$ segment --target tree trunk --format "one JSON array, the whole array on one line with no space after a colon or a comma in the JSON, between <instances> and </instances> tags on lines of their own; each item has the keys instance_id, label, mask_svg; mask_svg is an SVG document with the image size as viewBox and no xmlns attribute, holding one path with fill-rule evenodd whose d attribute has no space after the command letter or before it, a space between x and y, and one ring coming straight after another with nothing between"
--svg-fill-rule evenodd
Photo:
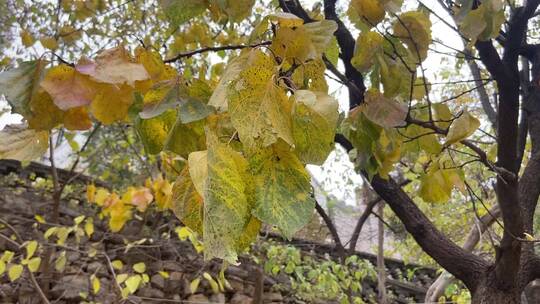
<instances>
[{"instance_id":1,"label":"tree trunk","mask_svg":"<svg viewBox=\"0 0 540 304\"><path fill-rule=\"evenodd\" d=\"M522 304L521 299L521 291L519 288L515 288L506 290L501 290L495 282L494 273L493 276L489 276L488 279L481 283L472 294L472 304Z\"/></svg>"}]
</instances>

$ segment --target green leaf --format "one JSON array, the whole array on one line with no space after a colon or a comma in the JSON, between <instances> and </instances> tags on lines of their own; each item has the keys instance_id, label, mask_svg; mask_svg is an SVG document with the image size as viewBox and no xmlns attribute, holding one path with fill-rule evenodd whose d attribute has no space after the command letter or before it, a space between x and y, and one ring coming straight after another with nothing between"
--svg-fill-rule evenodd
<instances>
[{"instance_id":1,"label":"green leaf","mask_svg":"<svg viewBox=\"0 0 540 304\"><path fill-rule=\"evenodd\" d=\"M206 10L207 6L207 1L203 0L161 0L160 3L166 15L169 19L173 27L177 27L183 24L193 18L201 14Z\"/></svg>"},{"instance_id":2,"label":"green leaf","mask_svg":"<svg viewBox=\"0 0 540 304\"><path fill-rule=\"evenodd\" d=\"M338 104L335 99L323 93L304 90L297 90L294 95L295 102L293 106L292 120L293 130L293 136L295 144L295 151L303 162L320 165L325 161L329 154L334 148L334 138L338 117Z\"/></svg>"},{"instance_id":3,"label":"green leaf","mask_svg":"<svg viewBox=\"0 0 540 304\"><path fill-rule=\"evenodd\" d=\"M231 83L229 93L229 111L232 123L237 130L241 141L249 148L253 148L258 143L265 147L277 141L280 137L292 146L293 142L291 131L290 112L290 104L285 91L274 83L275 69L274 60L259 50L251 51L247 64L247 68L242 71L239 78Z\"/></svg>"},{"instance_id":4,"label":"green leaf","mask_svg":"<svg viewBox=\"0 0 540 304\"><path fill-rule=\"evenodd\" d=\"M48 131L37 131L32 129L28 129L23 125L7 125L0 133L0 159L12 159L22 161L32 161L44 155L48 147Z\"/></svg>"},{"instance_id":5,"label":"green leaf","mask_svg":"<svg viewBox=\"0 0 540 304\"><path fill-rule=\"evenodd\" d=\"M185 124L200 120L205 118L216 111L214 108L196 99L189 98L186 102L182 103L179 109L179 115L181 122Z\"/></svg>"},{"instance_id":6,"label":"green leaf","mask_svg":"<svg viewBox=\"0 0 540 304\"><path fill-rule=\"evenodd\" d=\"M458 142L464 139L473 134L480 125L480 121L469 113L466 109L458 118L454 120L450 126L448 133L446 137L446 141L444 145L447 146L453 143Z\"/></svg>"},{"instance_id":7,"label":"green leaf","mask_svg":"<svg viewBox=\"0 0 540 304\"><path fill-rule=\"evenodd\" d=\"M181 104L182 99L180 96L179 88L179 84L175 81L165 81L157 84L144 94L144 105L142 109L139 114L140 118L145 119L150 119L160 115L166 111L175 108Z\"/></svg>"},{"instance_id":8,"label":"green leaf","mask_svg":"<svg viewBox=\"0 0 540 304\"><path fill-rule=\"evenodd\" d=\"M216 142L208 148L208 177L206 183L204 199L204 251L205 259L210 259L215 257L224 259L231 263L236 263L237 258L236 243L242 235L251 217L251 204L248 195L248 162L237 152L223 144Z\"/></svg>"},{"instance_id":9,"label":"green leaf","mask_svg":"<svg viewBox=\"0 0 540 304\"><path fill-rule=\"evenodd\" d=\"M311 190L310 177L303 165L298 158L289 148L284 142L278 142L277 144L259 151L250 158L250 165L252 173L254 177L255 189L255 208L252 213L259 219L264 222L276 226L283 233L285 237L290 238L311 219L315 204L314 200L310 194Z\"/></svg>"},{"instance_id":10,"label":"green leaf","mask_svg":"<svg viewBox=\"0 0 540 304\"><path fill-rule=\"evenodd\" d=\"M202 120L193 122L186 124L181 121L181 117L178 116L175 123L166 140L165 145L165 149L173 152L187 159L190 153L206 149L204 130L205 121Z\"/></svg>"},{"instance_id":11,"label":"green leaf","mask_svg":"<svg viewBox=\"0 0 540 304\"><path fill-rule=\"evenodd\" d=\"M43 71L46 61L36 60L21 63L18 68L5 71L0 74L0 94L4 95L12 108L12 112L20 114L26 117L31 113L30 106L30 102L34 94L40 86L38 84L43 76Z\"/></svg>"}]
</instances>

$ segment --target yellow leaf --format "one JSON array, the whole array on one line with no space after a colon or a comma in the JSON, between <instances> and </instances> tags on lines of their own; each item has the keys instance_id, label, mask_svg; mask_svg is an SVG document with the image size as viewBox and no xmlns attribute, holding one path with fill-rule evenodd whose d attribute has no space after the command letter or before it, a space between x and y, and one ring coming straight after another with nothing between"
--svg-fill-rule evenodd
<instances>
[{"instance_id":1,"label":"yellow leaf","mask_svg":"<svg viewBox=\"0 0 540 304\"><path fill-rule=\"evenodd\" d=\"M87 201L91 203L95 202L96 194L96 188L94 184L93 183L88 185L86 191L86 195Z\"/></svg>"},{"instance_id":2,"label":"yellow leaf","mask_svg":"<svg viewBox=\"0 0 540 304\"><path fill-rule=\"evenodd\" d=\"M114 269L119 270L121 270L123 267L123 262L120 260L115 260L111 262L112 265Z\"/></svg>"},{"instance_id":3,"label":"yellow leaf","mask_svg":"<svg viewBox=\"0 0 540 304\"><path fill-rule=\"evenodd\" d=\"M168 279L169 277L169 273L165 271L158 271L158 272L164 279ZM0 273L1 275L1 271Z\"/></svg>"},{"instance_id":4,"label":"yellow leaf","mask_svg":"<svg viewBox=\"0 0 540 304\"><path fill-rule=\"evenodd\" d=\"M31 47L35 42L34 38L28 31L24 30L22 31L21 31L20 35L22 42L22 44L26 47Z\"/></svg>"},{"instance_id":5,"label":"yellow leaf","mask_svg":"<svg viewBox=\"0 0 540 304\"><path fill-rule=\"evenodd\" d=\"M448 133L446 137L445 146L449 145L453 143L458 142L464 139L473 134L480 125L480 121L469 113L466 109L458 118L454 120L450 126Z\"/></svg>"},{"instance_id":6,"label":"yellow leaf","mask_svg":"<svg viewBox=\"0 0 540 304\"><path fill-rule=\"evenodd\" d=\"M526 240L531 241L535 241L535 239L531 234L524 232L523 235L524 235Z\"/></svg>"},{"instance_id":7,"label":"yellow leaf","mask_svg":"<svg viewBox=\"0 0 540 304\"><path fill-rule=\"evenodd\" d=\"M193 295L197 290L200 283L200 278L195 278L192 282L191 280L190 286L190 290Z\"/></svg>"},{"instance_id":8,"label":"yellow leaf","mask_svg":"<svg viewBox=\"0 0 540 304\"><path fill-rule=\"evenodd\" d=\"M2 261L6 263L9 263L12 259L14 256L14 252L7 250L5 250L1 258L0 257L0 261Z\"/></svg>"},{"instance_id":9,"label":"yellow leaf","mask_svg":"<svg viewBox=\"0 0 540 304\"><path fill-rule=\"evenodd\" d=\"M55 269L59 272L63 272L65 268L67 260L65 251L62 251L60 255L58 257L55 262Z\"/></svg>"},{"instance_id":10,"label":"yellow leaf","mask_svg":"<svg viewBox=\"0 0 540 304\"><path fill-rule=\"evenodd\" d=\"M128 114L128 110L132 103L133 89L126 85L101 85L90 105L90 109L94 117L101 122L106 125L112 124L114 122L127 120Z\"/></svg>"},{"instance_id":11,"label":"yellow leaf","mask_svg":"<svg viewBox=\"0 0 540 304\"><path fill-rule=\"evenodd\" d=\"M180 227L176 229L177 234L180 240L184 241L193 233L188 229L190 228L184 227Z\"/></svg>"},{"instance_id":12,"label":"yellow leaf","mask_svg":"<svg viewBox=\"0 0 540 304\"><path fill-rule=\"evenodd\" d=\"M34 254L36 250L38 245L37 241L33 240L31 241L29 241L26 245L26 253L27 251L26 259L30 259Z\"/></svg>"},{"instance_id":13,"label":"yellow leaf","mask_svg":"<svg viewBox=\"0 0 540 304\"><path fill-rule=\"evenodd\" d=\"M284 142L280 141L270 147L260 150L250 158L250 171L254 178L255 190L255 205L251 213L263 222L276 226L282 232L285 237L290 238L311 219L315 205L315 201L311 195L310 177L303 164Z\"/></svg>"},{"instance_id":14,"label":"yellow leaf","mask_svg":"<svg viewBox=\"0 0 540 304\"><path fill-rule=\"evenodd\" d=\"M207 280L210 285L213 292L217 294L218 293L220 292L218 284L215 280L209 273L205 272L203 273L203 277Z\"/></svg>"},{"instance_id":15,"label":"yellow leaf","mask_svg":"<svg viewBox=\"0 0 540 304\"><path fill-rule=\"evenodd\" d=\"M336 129L338 117L338 102L333 98L323 93L319 92L315 93L307 90L297 90L294 95L295 104L293 104L292 117L293 136L295 143L295 151L303 162L318 165L322 165L331 151L334 149L334 137Z\"/></svg>"},{"instance_id":16,"label":"yellow leaf","mask_svg":"<svg viewBox=\"0 0 540 304\"><path fill-rule=\"evenodd\" d=\"M58 48L58 44L57 40L53 37L43 37L39 39L41 40L40 41L43 46L44 47L50 50L55 50Z\"/></svg>"},{"instance_id":17,"label":"yellow leaf","mask_svg":"<svg viewBox=\"0 0 540 304\"><path fill-rule=\"evenodd\" d=\"M420 11L409 11L398 16L399 19L395 21L393 27L394 35L401 39L407 46L411 54L420 61L423 61L427 56L428 49L431 42L431 21L427 15Z\"/></svg>"},{"instance_id":18,"label":"yellow leaf","mask_svg":"<svg viewBox=\"0 0 540 304\"><path fill-rule=\"evenodd\" d=\"M84 228L85 232L88 237L91 237L94 232L94 229L93 218L87 218Z\"/></svg>"},{"instance_id":19,"label":"yellow leaf","mask_svg":"<svg viewBox=\"0 0 540 304\"><path fill-rule=\"evenodd\" d=\"M29 127L32 129L41 130L49 130L57 126L63 122L64 116L64 112L57 107L54 103L50 95L43 89L39 89L32 97L30 103L30 113L24 117L27 118Z\"/></svg>"},{"instance_id":20,"label":"yellow leaf","mask_svg":"<svg viewBox=\"0 0 540 304\"><path fill-rule=\"evenodd\" d=\"M376 0L352 0L350 3L349 12L348 10L349 15L353 21L357 21L357 25L363 24L370 28L375 26L384 19L385 11L382 2L384 1Z\"/></svg>"},{"instance_id":21,"label":"yellow leaf","mask_svg":"<svg viewBox=\"0 0 540 304\"><path fill-rule=\"evenodd\" d=\"M133 265L133 268L136 272L140 273L144 273L146 270L146 266L144 262L139 262L141 263L137 263Z\"/></svg>"},{"instance_id":22,"label":"yellow leaf","mask_svg":"<svg viewBox=\"0 0 540 304\"><path fill-rule=\"evenodd\" d=\"M57 232L58 228L59 227L51 227L46 230L44 234L44 238L48 240L48 238Z\"/></svg>"},{"instance_id":23,"label":"yellow leaf","mask_svg":"<svg viewBox=\"0 0 540 304\"><path fill-rule=\"evenodd\" d=\"M127 278L127 280L125 282L126 286L131 294L137 291L142 280L142 277L139 275L134 275Z\"/></svg>"},{"instance_id":24,"label":"yellow leaf","mask_svg":"<svg viewBox=\"0 0 540 304\"><path fill-rule=\"evenodd\" d=\"M6 268L6 263L4 261L0 260L0 276L5 272Z\"/></svg>"},{"instance_id":25,"label":"yellow leaf","mask_svg":"<svg viewBox=\"0 0 540 304\"><path fill-rule=\"evenodd\" d=\"M368 31L366 32L361 32L358 37L356 41L353 58L351 59L351 63L358 71L362 72L366 72L372 67L375 62L377 54L383 54L383 47L384 37L381 35L373 31Z\"/></svg>"},{"instance_id":26,"label":"yellow leaf","mask_svg":"<svg viewBox=\"0 0 540 304\"><path fill-rule=\"evenodd\" d=\"M110 195L109 191L103 188L98 188L96 192L95 199L96 204L99 206L103 206L106 200L109 196Z\"/></svg>"},{"instance_id":27,"label":"yellow leaf","mask_svg":"<svg viewBox=\"0 0 540 304\"><path fill-rule=\"evenodd\" d=\"M274 21L276 21L280 26L285 27L297 27L303 24L304 22L302 19L293 14L285 12L281 12L277 13L274 13L268 16L269 20Z\"/></svg>"},{"instance_id":28,"label":"yellow leaf","mask_svg":"<svg viewBox=\"0 0 540 304\"><path fill-rule=\"evenodd\" d=\"M100 288L100 281L94 273L91 277L92 287L93 294L97 294L99 292Z\"/></svg>"},{"instance_id":29,"label":"yellow leaf","mask_svg":"<svg viewBox=\"0 0 540 304\"><path fill-rule=\"evenodd\" d=\"M23 270L23 266L18 264L14 264L9 268L8 273L9 280L12 282L16 281L22 274Z\"/></svg>"},{"instance_id":30,"label":"yellow leaf","mask_svg":"<svg viewBox=\"0 0 540 304\"><path fill-rule=\"evenodd\" d=\"M202 196L197 192L189 175L189 168L185 167L180 173L173 185L172 204L172 210L178 219L185 225L201 235L203 234L202 228L203 222L203 201Z\"/></svg>"},{"instance_id":31,"label":"yellow leaf","mask_svg":"<svg viewBox=\"0 0 540 304\"><path fill-rule=\"evenodd\" d=\"M92 128L92 121L91 121L86 107L74 107L76 108L71 108L65 112L64 116L64 120L63 122L66 129L74 131L75 130L86 130Z\"/></svg>"},{"instance_id":32,"label":"yellow leaf","mask_svg":"<svg viewBox=\"0 0 540 304\"><path fill-rule=\"evenodd\" d=\"M46 222L44 218L40 215L35 215L34 217L38 223L43 224L47 223Z\"/></svg>"},{"instance_id":33,"label":"yellow leaf","mask_svg":"<svg viewBox=\"0 0 540 304\"><path fill-rule=\"evenodd\" d=\"M199 151L190 153L188 157L188 166L191 179L199 195L204 195L205 184L208 175L207 156L207 150L203 151Z\"/></svg>"},{"instance_id":34,"label":"yellow leaf","mask_svg":"<svg viewBox=\"0 0 540 304\"><path fill-rule=\"evenodd\" d=\"M31 259L30 259L27 265L28 269L32 272L34 272L38 271L41 262L41 258L39 257L35 257Z\"/></svg>"},{"instance_id":35,"label":"yellow leaf","mask_svg":"<svg viewBox=\"0 0 540 304\"><path fill-rule=\"evenodd\" d=\"M116 276L116 282L119 284L123 283L128 277L128 274L120 274Z\"/></svg>"},{"instance_id":36,"label":"yellow leaf","mask_svg":"<svg viewBox=\"0 0 540 304\"><path fill-rule=\"evenodd\" d=\"M82 215L75 217L74 220L75 225L78 225L83 222L86 217L83 215Z\"/></svg>"},{"instance_id":37,"label":"yellow leaf","mask_svg":"<svg viewBox=\"0 0 540 304\"><path fill-rule=\"evenodd\" d=\"M228 90L229 84L239 76L241 71L244 69L249 57L248 54L250 53L244 53L239 56L232 59L228 64L218 84L214 90L209 100L208 105L215 107L219 112L225 112L228 108Z\"/></svg>"}]
</instances>

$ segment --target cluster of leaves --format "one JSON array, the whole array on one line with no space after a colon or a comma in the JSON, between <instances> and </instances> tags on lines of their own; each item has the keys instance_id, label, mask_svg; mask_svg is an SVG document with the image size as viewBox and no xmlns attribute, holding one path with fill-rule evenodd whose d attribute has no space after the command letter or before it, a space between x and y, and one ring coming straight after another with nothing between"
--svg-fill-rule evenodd
<instances>
[{"instance_id":1,"label":"cluster of leaves","mask_svg":"<svg viewBox=\"0 0 540 304\"><path fill-rule=\"evenodd\" d=\"M369 261L360 259L355 255L349 256L344 263L340 263L328 258L324 259L303 253L298 248L291 246L277 245L270 243L265 243L263 248L265 260L263 266L265 272L271 275L276 276L282 273L286 274L290 279L291 287L297 298L306 301L320 300L335 301L342 303L361 303L365 303L361 297L362 283L366 280L375 281L377 276L375 268ZM348 297L350 291L352 291L355 296Z\"/></svg>"},{"instance_id":2,"label":"cluster of leaves","mask_svg":"<svg viewBox=\"0 0 540 304\"><path fill-rule=\"evenodd\" d=\"M128 220L132 219L134 209L140 212L145 212L152 202L160 212L171 208L172 190L172 186L168 180L164 179L161 176L154 180L147 179L145 186L137 187L129 187L120 195L101 187L96 187L92 184L88 185L87 190L87 201L98 205L101 209L100 216L104 216L109 218L109 227L113 233L120 231Z\"/></svg>"},{"instance_id":3,"label":"cluster of leaves","mask_svg":"<svg viewBox=\"0 0 540 304\"><path fill-rule=\"evenodd\" d=\"M465 193L464 173L452 157L442 152L452 145L458 145L479 127L480 121L464 109L454 116L447 103L432 103L429 94L430 86L424 75L417 76L418 67L423 72L422 63L426 58L431 39L431 23L428 12L421 10L398 13L401 6L400 1L381 1L359 0L351 2L348 12L348 16L360 30L351 64L360 72L369 75L371 87L365 94L364 103L352 110L341 127L341 132L348 138L355 148L353 156L357 161L359 168L371 177L378 174L385 179L393 169L395 164L405 159L410 159L415 165L419 160L423 162L419 171L424 172L420 177L421 184L418 190L419 197L428 202L448 202L454 187ZM433 128L444 131L434 133Z\"/></svg>"},{"instance_id":4,"label":"cluster of leaves","mask_svg":"<svg viewBox=\"0 0 540 304\"><path fill-rule=\"evenodd\" d=\"M274 14L262 22L267 28L269 22L277 26L277 32L268 53L258 48L247 50L231 61L213 92L209 83L199 78L187 83L171 66L164 64L157 53L141 48L136 49L134 57L121 46L102 52L93 60L82 58L73 66L63 64L47 68L44 60L27 62L0 75L0 88L12 106L13 112L23 115L28 122L30 138L47 135L45 131L61 125L68 130L85 130L91 127L94 119L106 125L116 122L132 122L148 153L155 154L165 149L187 159L187 164L175 183L174 208L176 214L184 223L205 238L205 256L223 258L235 263L236 252L246 247L257 234L262 221L276 226L289 238L309 220L314 206L309 176L305 168L306 163L321 164L333 148L333 137L338 119L337 102L318 87L324 80L321 58L337 25L332 21L319 21L304 25L302 20L290 14ZM107 202L113 230L117 231L131 214L124 206L131 206L112 193ZM27 157L32 158L44 153L43 149ZM9 147L18 148L14 143L22 139L17 136Z\"/></svg>"}]
</instances>

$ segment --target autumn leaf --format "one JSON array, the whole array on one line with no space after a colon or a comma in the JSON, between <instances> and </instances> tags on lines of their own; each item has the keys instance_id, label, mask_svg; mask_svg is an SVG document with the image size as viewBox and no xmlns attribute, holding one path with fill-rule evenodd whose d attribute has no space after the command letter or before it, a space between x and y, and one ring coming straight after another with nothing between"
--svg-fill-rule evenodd
<instances>
[{"instance_id":1,"label":"autumn leaf","mask_svg":"<svg viewBox=\"0 0 540 304\"><path fill-rule=\"evenodd\" d=\"M362 110L365 116L372 121L380 126L389 128L403 126L405 125L405 121L407 114L407 106L391 99L387 98L379 92L373 89L366 92L365 98L365 102L362 106Z\"/></svg>"},{"instance_id":2,"label":"autumn leaf","mask_svg":"<svg viewBox=\"0 0 540 304\"><path fill-rule=\"evenodd\" d=\"M189 168L185 167L180 173L173 185L172 204L172 210L178 219L185 225L202 236L203 234L203 198L196 189L190 177ZM203 166L207 167L206 162Z\"/></svg>"},{"instance_id":3,"label":"autumn leaf","mask_svg":"<svg viewBox=\"0 0 540 304\"><path fill-rule=\"evenodd\" d=\"M446 137L445 146L449 145L462 140L473 134L480 125L480 121L469 113L466 109L458 118L454 120L450 126L448 133Z\"/></svg>"},{"instance_id":4,"label":"autumn leaf","mask_svg":"<svg viewBox=\"0 0 540 304\"><path fill-rule=\"evenodd\" d=\"M247 68L242 71L239 78L230 84L229 99L229 111L232 123L237 130L241 140L244 144L250 147L256 146L256 141L263 146L267 146L275 142L280 138L292 145L293 141L291 132L290 111L291 104L286 95L285 91L274 83L274 66L273 59L260 51L256 50L251 53L247 64Z\"/></svg>"},{"instance_id":5,"label":"autumn leaf","mask_svg":"<svg viewBox=\"0 0 540 304\"><path fill-rule=\"evenodd\" d=\"M49 136L47 131L39 131L28 129L23 125L7 125L0 133L0 159L12 159L22 161L31 161L43 156L47 149Z\"/></svg>"},{"instance_id":6,"label":"autumn leaf","mask_svg":"<svg viewBox=\"0 0 540 304\"><path fill-rule=\"evenodd\" d=\"M427 56L428 47L431 42L431 22L426 14L420 11L410 11L400 14L397 18L399 19L394 22L393 29L394 35L400 38L407 46L411 54L420 61L423 61Z\"/></svg>"},{"instance_id":7,"label":"autumn leaf","mask_svg":"<svg viewBox=\"0 0 540 304\"><path fill-rule=\"evenodd\" d=\"M208 105L212 106L218 110L218 112L225 112L228 108L228 89L231 82L239 77L240 73L244 70L249 58L249 53L244 53L238 57L232 59L228 64L219 82L213 92L208 103Z\"/></svg>"},{"instance_id":8,"label":"autumn leaf","mask_svg":"<svg viewBox=\"0 0 540 304\"><path fill-rule=\"evenodd\" d=\"M310 176L298 158L284 142L280 141L270 147L260 150L250 158L250 169L254 179L255 191L255 207L252 213L263 222L274 225L289 239L301 228L308 223L314 210L315 202L311 194Z\"/></svg>"},{"instance_id":9,"label":"autumn leaf","mask_svg":"<svg viewBox=\"0 0 540 304\"><path fill-rule=\"evenodd\" d=\"M75 107L87 105L91 102L95 93L95 89L93 87L93 82L88 77L78 72L72 67L65 65L59 65L48 70L43 80L40 84L50 95L53 99L54 102L60 109L65 110Z\"/></svg>"},{"instance_id":10,"label":"autumn leaf","mask_svg":"<svg viewBox=\"0 0 540 304\"><path fill-rule=\"evenodd\" d=\"M151 154L157 154L162 150L171 130L175 124L176 114L176 110L168 110L160 115L150 119L138 119L135 123L135 127L141 139L146 151Z\"/></svg>"},{"instance_id":11,"label":"autumn leaf","mask_svg":"<svg viewBox=\"0 0 540 304\"><path fill-rule=\"evenodd\" d=\"M204 121L201 120L186 124L181 121L181 117L179 115L165 142L165 149L173 152L185 158L192 152L206 149L206 139L204 133Z\"/></svg>"},{"instance_id":12,"label":"autumn leaf","mask_svg":"<svg viewBox=\"0 0 540 304\"><path fill-rule=\"evenodd\" d=\"M294 95L295 102L293 106L292 115L292 127L295 146L295 151L303 162L320 165L325 161L328 155L334 148L334 138L338 117L338 104L335 99L323 93L304 90L297 90Z\"/></svg>"},{"instance_id":13,"label":"autumn leaf","mask_svg":"<svg viewBox=\"0 0 540 304\"><path fill-rule=\"evenodd\" d=\"M147 80L150 76L142 64L136 63L128 52L121 46L115 48L103 51L96 57L95 62L84 58L79 61L75 67L76 70L82 74L88 75L95 81L112 84L127 84L133 87L136 81Z\"/></svg>"},{"instance_id":14,"label":"autumn leaf","mask_svg":"<svg viewBox=\"0 0 540 304\"><path fill-rule=\"evenodd\" d=\"M381 0L352 0L350 3L349 12L349 16L353 15L353 19L358 26L366 26L370 28L375 26L384 19L385 11Z\"/></svg>"},{"instance_id":15,"label":"autumn leaf","mask_svg":"<svg viewBox=\"0 0 540 304\"><path fill-rule=\"evenodd\" d=\"M236 263L237 257L237 240L242 236L251 216L251 199L248 195L249 190L248 163L240 154L224 144L215 141L208 149L207 157L208 165L208 176L204 193L204 251L205 259L210 259L214 257L221 258L231 263Z\"/></svg>"},{"instance_id":16,"label":"autumn leaf","mask_svg":"<svg viewBox=\"0 0 540 304\"><path fill-rule=\"evenodd\" d=\"M358 71L362 72L366 72L372 67L376 60L376 56L383 53L383 47L384 37L381 35L373 31L369 31L365 32L361 32L358 37L356 41L353 58L351 59L351 63Z\"/></svg>"}]
</instances>

